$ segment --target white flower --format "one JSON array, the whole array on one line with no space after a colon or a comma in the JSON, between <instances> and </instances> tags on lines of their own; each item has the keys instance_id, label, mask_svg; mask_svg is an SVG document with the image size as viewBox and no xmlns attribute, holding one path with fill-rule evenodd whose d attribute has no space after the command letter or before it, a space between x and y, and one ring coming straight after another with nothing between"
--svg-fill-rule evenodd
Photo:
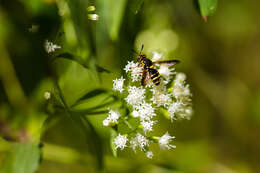
<instances>
[{"instance_id":1,"label":"white flower","mask_svg":"<svg viewBox=\"0 0 260 173\"><path fill-rule=\"evenodd\" d=\"M154 158L153 157L153 152L152 151L148 151L147 153L146 151L146 157L150 159Z\"/></svg>"},{"instance_id":2,"label":"white flower","mask_svg":"<svg viewBox=\"0 0 260 173\"><path fill-rule=\"evenodd\" d=\"M57 49L60 49L61 47L61 46L54 44L53 43L48 41L49 40L46 40L44 46L47 53L49 53L53 52Z\"/></svg>"},{"instance_id":3,"label":"white flower","mask_svg":"<svg viewBox=\"0 0 260 173\"><path fill-rule=\"evenodd\" d=\"M117 122L120 116L121 116L119 112L116 110L117 111L109 110L109 114L108 119L109 120L115 123L116 122Z\"/></svg>"},{"instance_id":4,"label":"white flower","mask_svg":"<svg viewBox=\"0 0 260 173\"><path fill-rule=\"evenodd\" d=\"M123 87L125 79L122 77L121 78L113 80L113 90L118 91L121 93L122 91L123 93L124 88Z\"/></svg>"},{"instance_id":5,"label":"white flower","mask_svg":"<svg viewBox=\"0 0 260 173\"><path fill-rule=\"evenodd\" d=\"M49 91L45 91L47 92L44 92L44 97L47 101L48 100L51 98L51 93Z\"/></svg>"},{"instance_id":6,"label":"white flower","mask_svg":"<svg viewBox=\"0 0 260 173\"><path fill-rule=\"evenodd\" d=\"M88 19L91 20L98 20L99 18L100 17L96 14L88 14Z\"/></svg>"},{"instance_id":7,"label":"white flower","mask_svg":"<svg viewBox=\"0 0 260 173\"><path fill-rule=\"evenodd\" d=\"M137 147L141 147L139 148L143 151L145 151L145 147L149 145L149 140L144 136L139 133L137 133L136 137L132 139L131 138L130 144L131 148L135 151L136 151L135 148Z\"/></svg>"},{"instance_id":8,"label":"white flower","mask_svg":"<svg viewBox=\"0 0 260 173\"><path fill-rule=\"evenodd\" d=\"M193 113L193 111L192 107L189 107L185 109L186 117L189 121Z\"/></svg>"},{"instance_id":9,"label":"white flower","mask_svg":"<svg viewBox=\"0 0 260 173\"><path fill-rule=\"evenodd\" d=\"M169 104L172 100L170 94L167 93L166 87L160 87L162 88L156 87L152 88L151 90L153 94L153 95L151 99L151 100L153 103L154 104L159 107L160 106L168 107Z\"/></svg>"},{"instance_id":10,"label":"white flower","mask_svg":"<svg viewBox=\"0 0 260 173\"><path fill-rule=\"evenodd\" d=\"M141 66L140 67L138 62L136 63L135 63L132 61L129 62L128 60L128 64L125 66L124 71L125 69L126 73L131 72L131 77L133 82L136 81L137 81L141 80L143 69Z\"/></svg>"},{"instance_id":11,"label":"white flower","mask_svg":"<svg viewBox=\"0 0 260 173\"><path fill-rule=\"evenodd\" d=\"M170 82L171 77L175 74L174 69L175 68L169 68L169 66L165 65L160 65L159 68L158 72L159 72L162 77L164 77L165 80L166 78L166 83Z\"/></svg>"},{"instance_id":12,"label":"white flower","mask_svg":"<svg viewBox=\"0 0 260 173\"><path fill-rule=\"evenodd\" d=\"M157 61L163 58L163 57L164 56L156 51L154 51L153 54L152 61Z\"/></svg>"},{"instance_id":13,"label":"white flower","mask_svg":"<svg viewBox=\"0 0 260 173\"><path fill-rule=\"evenodd\" d=\"M183 99L187 97L190 97L191 95L190 88L189 90L189 85L184 86L180 84L176 85L173 89L173 96L177 98L178 99Z\"/></svg>"},{"instance_id":14,"label":"white flower","mask_svg":"<svg viewBox=\"0 0 260 173\"><path fill-rule=\"evenodd\" d=\"M103 126L109 126L110 121L108 119L104 119L106 120L103 120Z\"/></svg>"},{"instance_id":15,"label":"white flower","mask_svg":"<svg viewBox=\"0 0 260 173\"><path fill-rule=\"evenodd\" d=\"M137 133L136 140L137 138L138 147L139 145L140 149L144 151L145 150L145 146L148 146L149 142L148 139L139 133Z\"/></svg>"},{"instance_id":16,"label":"white flower","mask_svg":"<svg viewBox=\"0 0 260 173\"><path fill-rule=\"evenodd\" d=\"M185 83L186 75L183 73L177 73L176 77L174 81L174 85L173 92L174 92L176 96L183 95L190 95L189 86L190 85L185 85Z\"/></svg>"},{"instance_id":17,"label":"white flower","mask_svg":"<svg viewBox=\"0 0 260 173\"><path fill-rule=\"evenodd\" d=\"M136 138L132 138L130 141L130 146L134 151L135 152L136 152L136 148L138 145Z\"/></svg>"},{"instance_id":18,"label":"white flower","mask_svg":"<svg viewBox=\"0 0 260 173\"><path fill-rule=\"evenodd\" d=\"M168 144L172 141L171 140L175 138L174 136L170 136L167 131L163 136L159 138L159 144L162 149L166 149L167 147L167 149L176 148L176 146L174 145Z\"/></svg>"},{"instance_id":19,"label":"white flower","mask_svg":"<svg viewBox=\"0 0 260 173\"><path fill-rule=\"evenodd\" d=\"M148 121L141 121L141 123L144 133L145 133L149 132L153 130L153 125L157 122L155 121L152 120Z\"/></svg>"},{"instance_id":20,"label":"white flower","mask_svg":"<svg viewBox=\"0 0 260 173\"><path fill-rule=\"evenodd\" d=\"M106 126L113 125L119 122L118 121L118 120L121 115L120 114L116 109L116 111L110 110L109 109L109 114L107 118L104 120L103 121L103 125Z\"/></svg>"},{"instance_id":21,"label":"white flower","mask_svg":"<svg viewBox=\"0 0 260 173\"><path fill-rule=\"evenodd\" d=\"M175 82L182 83L186 80L186 75L183 73L178 73L176 76Z\"/></svg>"},{"instance_id":22,"label":"white flower","mask_svg":"<svg viewBox=\"0 0 260 173\"><path fill-rule=\"evenodd\" d=\"M136 105L142 103L145 97L145 89L141 88L143 87L129 86L128 91L129 94L128 95L125 99L128 104L131 105Z\"/></svg>"},{"instance_id":23,"label":"white flower","mask_svg":"<svg viewBox=\"0 0 260 173\"><path fill-rule=\"evenodd\" d=\"M151 103L142 102L144 103L142 103L139 105L134 106L133 116L135 117L139 117L141 121L147 121L152 120L150 119L156 115L154 110L154 106L153 108Z\"/></svg>"},{"instance_id":24,"label":"white flower","mask_svg":"<svg viewBox=\"0 0 260 173\"><path fill-rule=\"evenodd\" d=\"M176 118L175 117L177 113L179 113L183 112L184 108L183 110L183 104L180 102L175 102L173 103L169 106L168 111L170 115L171 120L175 120Z\"/></svg>"},{"instance_id":25,"label":"white flower","mask_svg":"<svg viewBox=\"0 0 260 173\"><path fill-rule=\"evenodd\" d=\"M128 138L126 136L119 134L117 134L119 135L115 138L113 143L115 144L115 149L120 148L122 151L126 146L126 142L127 144Z\"/></svg>"}]
</instances>

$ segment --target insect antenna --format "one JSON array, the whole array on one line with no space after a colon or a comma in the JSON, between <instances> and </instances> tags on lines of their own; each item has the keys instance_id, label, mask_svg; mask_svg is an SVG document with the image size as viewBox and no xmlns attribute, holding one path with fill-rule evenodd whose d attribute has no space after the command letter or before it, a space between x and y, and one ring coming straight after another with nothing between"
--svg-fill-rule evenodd
<instances>
[{"instance_id":1,"label":"insect antenna","mask_svg":"<svg viewBox=\"0 0 260 173\"><path fill-rule=\"evenodd\" d=\"M140 56L142 52L144 47L144 44L142 44L141 49L139 54Z\"/></svg>"}]
</instances>

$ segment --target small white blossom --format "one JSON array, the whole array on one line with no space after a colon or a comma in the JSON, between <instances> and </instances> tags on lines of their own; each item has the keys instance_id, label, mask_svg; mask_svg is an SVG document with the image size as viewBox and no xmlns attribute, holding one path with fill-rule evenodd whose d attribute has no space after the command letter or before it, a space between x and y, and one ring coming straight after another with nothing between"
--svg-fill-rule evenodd
<instances>
[{"instance_id":1,"label":"small white blossom","mask_svg":"<svg viewBox=\"0 0 260 173\"><path fill-rule=\"evenodd\" d=\"M88 14L88 19L91 20L95 20L95 21L99 19L99 16L96 14Z\"/></svg>"},{"instance_id":2,"label":"small white blossom","mask_svg":"<svg viewBox=\"0 0 260 173\"><path fill-rule=\"evenodd\" d=\"M138 144L140 148L140 149L144 151L146 146L148 146L149 142L148 139L139 133L138 132L136 137Z\"/></svg>"},{"instance_id":3,"label":"small white blossom","mask_svg":"<svg viewBox=\"0 0 260 173\"><path fill-rule=\"evenodd\" d=\"M149 132L153 130L153 125L157 122L155 121L152 120L148 121L141 121L141 123L144 133L145 133Z\"/></svg>"},{"instance_id":4,"label":"small white blossom","mask_svg":"<svg viewBox=\"0 0 260 173\"><path fill-rule=\"evenodd\" d=\"M180 114L184 111L183 104L180 102L176 102L172 103L169 107L168 110L171 120L175 120L176 119L176 115L177 113Z\"/></svg>"},{"instance_id":5,"label":"small white blossom","mask_svg":"<svg viewBox=\"0 0 260 173\"><path fill-rule=\"evenodd\" d=\"M110 121L108 119L104 119L106 120L103 120L103 126L109 126Z\"/></svg>"},{"instance_id":6,"label":"small white blossom","mask_svg":"<svg viewBox=\"0 0 260 173\"><path fill-rule=\"evenodd\" d=\"M129 86L128 91L129 94L128 95L125 99L128 104L131 105L136 105L142 103L145 97L145 89L141 88L143 87Z\"/></svg>"},{"instance_id":7,"label":"small white blossom","mask_svg":"<svg viewBox=\"0 0 260 173\"><path fill-rule=\"evenodd\" d=\"M126 73L131 72L131 77L133 82L136 81L137 81L141 80L143 69L141 66L140 67L138 62L136 63L135 63L132 61L129 62L128 60L128 64L125 66L124 71L125 69Z\"/></svg>"},{"instance_id":8,"label":"small white blossom","mask_svg":"<svg viewBox=\"0 0 260 173\"><path fill-rule=\"evenodd\" d=\"M183 83L186 79L186 75L183 73L178 73L176 76L175 82L179 83Z\"/></svg>"},{"instance_id":9,"label":"small white blossom","mask_svg":"<svg viewBox=\"0 0 260 173\"><path fill-rule=\"evenodd\" d=\"M136 147L138 147L143 151L145 151L145 147L149 145L149 140L144 136L139 133L137 133L136 137L132 139L131 139L130 143L130 147L135 151Z\"/></svg>"},{"instance_id":10,"label":"small white blossom","mask_svg":"<svg viewBox=\"0 0 260 173\"><path fill-rule=\"evenodd\" d=\"M115 149L120 148L122 151L127 145L126 144L128 140L129 139L125 136L120 134L118 134L118 136L114 139Z\"/></svg>"},{"instance_id":11,"label":"small white blossom","mask_svg":"<svg viewBox=\"0 0 260 173\"><path fill-rule=\"evenodd\" d=\"M60 49L61 47L61 46L54 44L53 43L48 41L49 40L46 40L44 46L47 53L49 53L53 52L57 49Z\"/></svg>"},{"instance_id":12,"label":"small white blossom","mask_svg":"<svg viewBox=\"0 0 260 173\"><path fill-rule=\"evenodd\" d=\"M158 72L159 72L162 77L164 77L164 78L166 81L166 83L170 82L171 77L175 74L174 69L175 68L170 68L169 66L165 65L160 65L159 68Z\"/></svg>"},{"instance_id":13,"label":"small white blossom","mask_svg":"<svg viewBox=\"0 0 260 173\"><path fill-rule=\"evenodd\" d=\"M103 125L106 126L113 125L119 122L118 121L118 120L121 115L120 114L116 109L116 111L110 110L109 109L109 114L107 118L104 120L103 121Z\"/></svg>"},{"instance_id":14,"label":"small white blossom","mask_svg":"<svg viewBox=\"0 0 260 173\"><path fill-rule=\"evenodd\" d=\"M189 85L184 86L184 85L179 84L177 85L173 88L173 96L177 98L178 99L187 99L192 96L191 91L190 93Z\"/></svg>"},{"instance_id":15,"label":"small white blossom","mask_svg":"<svg viewBox=\"0 0 260 173\"><path fill-rule=\"evenodd\" d=\"M136 148L138 145L136 138L132 138L130 141L130 146L134 151L135 152L136 152Z\"/></svg>"},{"instance_id":16,"label":"small white blossom","mask_svg":"<svg viewBox=\"0 0 260 173\"><path fill-rule=\"evenodd\" d=\"M44 97L47 101L48 100L51 98L51 93L49 91L45 91L47 92L44 92Z\"/></svg>"},{"instance_id":17,"label":"small white blossom","mask_svg":"<svg viewBox=\"0 0 260 173\"><path fill-rule=\"evenodd\" d=\"M171 140L175 138L174 136L170 136L167 131L163 136L159 138L159 144L162 149L166 149L167 147L167 149L176 148L176 147L177 146L173 145L170 144Z\"/></svg>"},{"instance_id":18,"label":"small white blossom","mask_svg":"<svg viewBox=\"0 0 260 173\"><path fill-rule=\"evenodd\" d=\"M133 116L135 117L139 117L141 121L150 121L153 116L154 118L155 114L156 116L154 108L151 103L149 103L143 102L142 104L138 105L137 104L134 108L134 111L136 111Z\"/></svg>"},{"instance_id":19,"label":"small white blossom","mask_svg":"<svg viewBox=\"0 0 260 173\"><path fill-rule=\"evenodd\" d=\"M156 51L154 51L153 54L152 61L157 61L163 58L163 57L164 56Z\"/></svg>"},{"instance_id":20,"label":"small white blossom","mask_svg":"<svg viewBox=\"0 0 260 173\"><path fill-rule=\"evenodd\" d=\"M124 88L123 87L125 79L122 77L121 78L113 80L113 90L118 91L121 93L123 92Z\"/></svg>"},{"instance_id":21,"label":"small white blossom","mask_svg":"<svg viewBox=\"0 0 260 173\"><path fill-rule=\"evenodd\" d=\"M152 151L148 151L147 153L146 151L146 157L150 159L154 158L153 157L153 152Z\"/></svg>"},{"instance_id":22,"label":"small white blossom","mask_svg":"<svg viewBox=\"0 0 260 173\"><path fill-rule=\"evenodd\" d=\"M159 106L163 106L167 108L169 104L172 100L170 95L171 94L167 93L166 87L158 88L160 87L155 87L151 89L151 90L153 94L153 98L152 96L151 100L153 103L154 104L159 107Z\"/></svg>"},{"instance_id":23,"label":"small white blossom","mask_svg":"<svg viewBox=\"0 0 260 173\"><path fill-rule=\"evenodd\" d=\"M193 113L193 111L192 107L189 107L185 109L186 117L189 121Z\"/></svg>"}]
</instances>

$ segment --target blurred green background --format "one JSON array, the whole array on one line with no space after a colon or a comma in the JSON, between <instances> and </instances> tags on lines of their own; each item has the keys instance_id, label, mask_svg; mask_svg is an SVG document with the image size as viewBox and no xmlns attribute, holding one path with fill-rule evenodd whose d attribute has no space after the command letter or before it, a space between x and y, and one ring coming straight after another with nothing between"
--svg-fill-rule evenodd
<instances>
[{"instance_id":1,"label":"blurred green background","mask_svg":"<svg viewBox=\"0 0 260 173\"><path fill-rule=\"evenodd\" d=\"M189 0L92 0L0 0L0 168L0 172L18 172L59 173L104 171L109 172L178 172L245 173L260 172L260 69L260 23L259 16L260 2L256 0L219 0L215 14L208 17L206 23L201 16L198 2ZM168 151L157 151L153 160L149 160L141 153L135 154L129 150L119 152L117 158L113 157L109 145L109 128L102 126L102 121L106 116L107 107L117 107L119 101L109 95L113 79L120 76L127 61L136 59L130 49L140 50L140 44L144 44L144 53L151 57L153 51L159 51L168 59L178 59L182 61L175 70L185 72L193 94L194 115L190 121L163 122L163 129L176 136L174 143L178 148ZM45 39L61 46L56 52L49 54L44 51ZM90 13L100 15L97 21L87 19ZM51 100L44 99L44 92L51 92ZM86 7L94 5L97 10L89 12Z\"/></svg>"}]
</instances>

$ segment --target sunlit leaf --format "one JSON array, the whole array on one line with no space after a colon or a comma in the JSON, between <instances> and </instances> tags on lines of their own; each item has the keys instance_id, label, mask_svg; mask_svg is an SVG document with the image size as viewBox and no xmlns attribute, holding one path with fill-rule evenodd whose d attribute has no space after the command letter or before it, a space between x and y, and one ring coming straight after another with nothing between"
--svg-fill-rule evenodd
<instances>
[{"instance_id":1,"label":"sunlit leaf","mask_svg":"<svg viewBox=\"0 0 260 173\"><path fill-rule=\"evenodd\" d=\"M124 14L127 1L128 0L119 0L121 1L115 0L107 0L103 2L106 7L107 8L105 9L110 11L106 11L107 18L109 25L109 30L110 38L113 40L117 40L119 35L119 32L122 21Z\"/></svg>"},{"instance_id":2,"label":"sunlit leaf","mask_svg":"<svg viewBox=\"0 0 260 173\"><path fill-rule=\"evenodd\" d=\"M207 20L207 16L209 16L213 15L216 11L217 5L217 0L198 0L201 14L205 21Z\"/></svg>"},{"instance_id":3,"label":"sunlit leaf","mask_svg":"<svg viewBox=\"0 0 260 173\"><path fill-rule=\"evenodd\" d=\"M15 144L11 150L8 154L4 161L3 166L0 170L1 173L34 173L37 169L39 165L40 155L40 150L38 144L32 143L18 143L20 144Z\"/></svg>"}]
</instances>

